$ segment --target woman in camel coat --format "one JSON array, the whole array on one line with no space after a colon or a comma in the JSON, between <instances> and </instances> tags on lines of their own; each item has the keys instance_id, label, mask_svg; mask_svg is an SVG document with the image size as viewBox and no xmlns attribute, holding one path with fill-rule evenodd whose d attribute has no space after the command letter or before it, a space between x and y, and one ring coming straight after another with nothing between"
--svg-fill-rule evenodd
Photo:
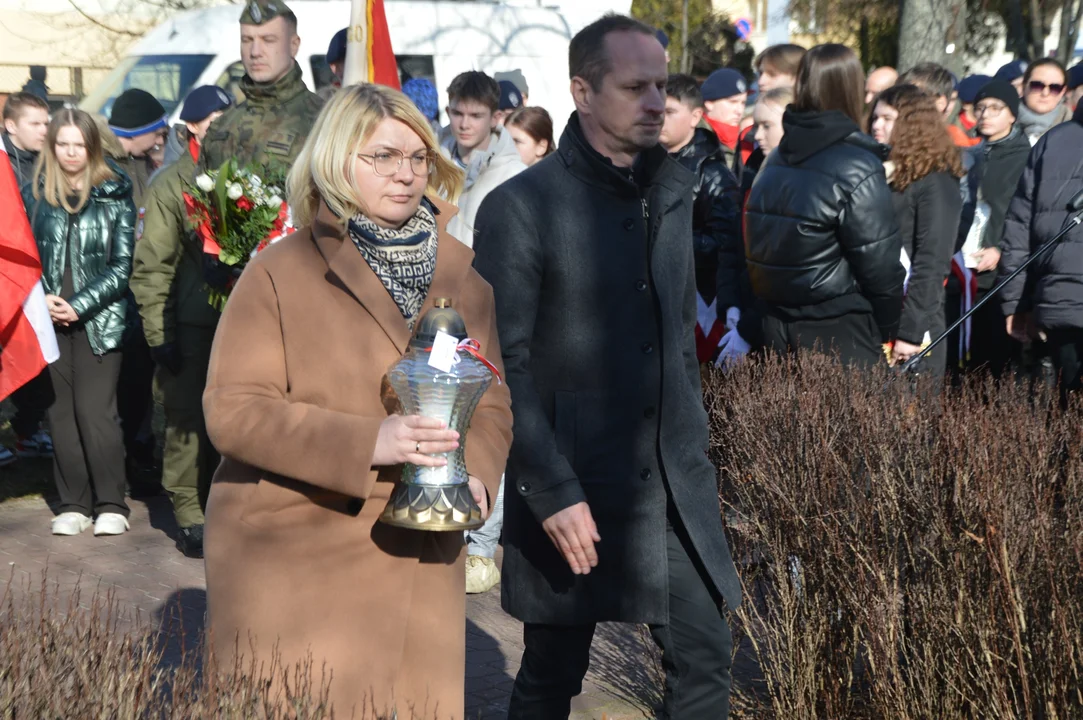
<instances>
[{"instance_id":1,"label":"woman in camel coat","mask_svg":"<svg viewBox=\"0 0 1083 720\"><path fill-rule=\"evenodd\" d=\"M453 207L422 196L455 196L462 180L458 171L441 157L429 126L404 95L381 86L367 85L342 89L321 113L289 179L290 202L304 229L265 250L250 263L229 299L215 338L204 404L210 438L224 457L209 494L205 544L210 642L220 664L233 662L235 651L269 665L275 646L287 668L310 654L317 686L322 670L332 673L330 696L337 717L386 717L461 720L464 714L465 634L463 533L406 530L376 522L405 463L440 464L431 455L453 449L459 436L436 421L393 414L396 402L385 376L406 350L414 323L440 298L450 298L486 357L500 365L492 291L472 268L473 252L445 232ZM510 396L505 385L493 381L477 408L467 437L466 458L473 494L486 513L487 498L495 498L511 440Z\"/></svg>"}]
</instances>

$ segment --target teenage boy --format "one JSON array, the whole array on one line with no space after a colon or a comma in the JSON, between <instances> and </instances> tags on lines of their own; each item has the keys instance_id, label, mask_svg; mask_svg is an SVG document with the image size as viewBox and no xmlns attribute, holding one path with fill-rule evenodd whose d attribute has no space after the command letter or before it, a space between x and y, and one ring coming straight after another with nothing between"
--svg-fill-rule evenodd
<instances>
[{"instance_id":1,"label":"teenage boy","mask_svg":"<svg viewBox=\"0 0 1083 720\"><path fill-rule=\"evenodd\" d=\"M697 357L701 363L713 362L727 332L735 331L740 317L740 280L744 267L744 252L740 232L739 192L736 178L727 166L722 145L715 133L702 126L704 107L701 93L693 77L674 73L668 78L665 118L659 141L672 157L696 175L693 216L693 236L698 316L696 331ZM729 349L731 338L726 338L724 351Z\"/></svg>"},{"instance_id":2,"label":"teenage boy","mask_svg":"<svg viewBox=\"0 0 1083 720\"><path fill-rule=\"evenodd\" d=\"M448 223L448 232L468 246L473 247L474 226L479 206L490 192L525 169L511 134L498 124L501 95L501 85L483 72L471 71L457 76L448 88L450 125L441 149L466 172L464 188L458 202L459 213ZM502 481L490 515L483 528L467 532L466 593L474 594L487 592L500 581L500 574L494 559L503 524L503 505L504 485Z\"/></svg>"},{"instance_id":3,"label":"teenage boy","mask_svg":"<svg viewBox=\"0 0 1083 720\"><path fill-rule=\"evenodd\" d=\"M37 158L45 143L49 117L49 106L41 97L27 92L19 92L9 96L3 110L3 132L0 136L20 188L31 182ZM49 372L46 368L39 376L31 380L12 393L12 400L16 410L12 425L16 435L15 447L10 449L0 445L0 467L15 462L17 458L40 457L51 457L53 453L52 439L40 426L54 398Z\"/></svg>"}]
</instances>

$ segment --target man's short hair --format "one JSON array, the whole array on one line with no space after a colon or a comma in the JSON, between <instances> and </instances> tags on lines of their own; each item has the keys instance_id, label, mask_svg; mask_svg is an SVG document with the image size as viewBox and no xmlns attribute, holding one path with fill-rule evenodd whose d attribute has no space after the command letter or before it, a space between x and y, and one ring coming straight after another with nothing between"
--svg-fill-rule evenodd
<instances>
[{"instance_id":1,"label":"man's short hair","mask_svg":"<svg viewBox=\"0 0 1083 720\"><path fill-rule=\"evenodd\" d=\"M901 85L908 84L917 86L934 96L942 96L950 100L955 89L955 82L951 72L942 66L931 62L918 64L899 77L896 84Z\"/></svg>"},{"instance_id":2,"label":"man's short hair","mask_svg":"<svg viewBox=\"0 0 1083 720\"><path fill-rule=\"evenodd\" d=\"M667 97L675 99L693 110L703 108L704 104L701 91L695 78L686 74L676 73L670 75L667 81L666 89Z\"/></svg>"},{"instance_id":3,"label":"man's short hair","mask_svg":"<svg viewBox=\"0 0 1083 720\"><path fill-rule=\"evenodd\" d=\"M656 38L655 29L633 18L613 13L609 13L582 29L572 38L569 48L569 72L572 79L578 77L589 83L592 89L599 90L605 77L612 70L605 42L607 35L616 32L632 32Z\"/></svg>"},{"instance_id":4,"label":"man's short hair","mask_svg":"<svg viewBox=\"0 0 1083 720\"><path fill-rule=\"evenodd\" d=\"M4 106L3 115L3 121L12 120L17 122L26 109L33 107L49 112L49 107L46 101L39 97L30 93L24 92L19 92L9 95Z\"/></svg>"},{"instance_id":5,"label":"man's short hair","mask_svg":"<svg viewBox=\"0 0 1083 720\"><path fill-rule=\"evenodd\" d=\"M800 63L807 50L799 45L786 43L774 45L767 48L756 57L753 63L754 70L758 73L763 72L765 66L769 67L779 74L796 77Z\"/></svg>"},{"instance_id":6,"label":"man's short hair","mask_svg":"<svg viewBox=\"0 0 1083 720\"><path fill-rule=\"evenodd\" d=\"M293 11L289 9L285 9L280 15L284 20L291 33L291 37L297 35L298 27L298 21L297 17Z\"/></svg>"},{"instance_id":7,"label":"man's short hair","mask_svg":"<svg viewBox=\"0 0 1083 720\"><path fill-rule=\"evenodd\" d=\"M473 101L486 106L493 112L498 111L500 98L500 88L498 83L484 72L478 71L469 71L456 76L448 87L449 102L462 101Z\"/></svg>"}]
</instances>

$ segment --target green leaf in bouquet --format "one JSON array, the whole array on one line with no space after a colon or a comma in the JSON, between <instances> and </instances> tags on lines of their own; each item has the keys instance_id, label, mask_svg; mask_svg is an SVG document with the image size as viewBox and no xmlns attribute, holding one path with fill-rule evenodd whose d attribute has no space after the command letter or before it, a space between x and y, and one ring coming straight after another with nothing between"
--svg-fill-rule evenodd
<instances>
[{"instance_id":1,"label":"green leaf in bouquet","mask_svg":"<svg viewBox=\"0 0 1083 720\"><path fill-rule=\"evenodd\" d=\"M224 249L219 253L219 261L223 264L229 266L237 265L242 259L239 255L232 251Z\"/></svg>"},{"instance_id":2,"label":"green leaf in bouquet","mask_svg":"<svg viewBox=\"0 0 1083 720\"><path fill-rule=\"evenodd\" d=\"M227 235L227 223L229 212L228 188L231 182L232 175L235 170L235 161L231 158L223 162L219 169L215 184L214 195L219 223L218 232L220 246Z\"/></svg>"}]
</instances>

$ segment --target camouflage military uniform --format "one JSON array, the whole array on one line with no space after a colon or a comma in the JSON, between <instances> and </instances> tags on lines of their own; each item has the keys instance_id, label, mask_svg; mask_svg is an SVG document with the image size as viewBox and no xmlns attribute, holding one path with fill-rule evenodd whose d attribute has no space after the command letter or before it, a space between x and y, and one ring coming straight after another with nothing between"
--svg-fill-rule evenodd
<instances>
[{"instance_id":1,"label":"camouflage military uniform","mask_svg":"<svg viewBox=\"0 0 1083 720\"><path fill-rule=\"evenodd\" d=\"M216 169L229 158L235 158L240 166L253 163L266 168L287 171L301 149L323 104L323 100L307 89L303 82L301 68L295 61L293 69L277 82L266 84L255 83L246 75L240 84L246 99L226 112L212 124L204 141L201 164L204 169Z\"/></svg>"},{"instance_id":2,"label":"camouflage military uniform","mask_svg":"<svg viewBox=\"0 0 1083 720\"><path fill-rule=\"evenodd\" d=\"M205 385L212 343L219 314L209 303L202 270L202 247L188 220L183 195L189 191L197 163L188 149L184 152L179 159L156 174L147 191L141 230L133 260L133 271L129 285L137 303L147 341L152 348L172 344L181 358L181 366L176 373L159 364L154 377L155 393L164 406L166 426L163 459L162 485L170 493L178 526L182 529L204 524L203 509L219 457L208 439L202 409L202 392Z\"/></svg>"}]
</instances>

